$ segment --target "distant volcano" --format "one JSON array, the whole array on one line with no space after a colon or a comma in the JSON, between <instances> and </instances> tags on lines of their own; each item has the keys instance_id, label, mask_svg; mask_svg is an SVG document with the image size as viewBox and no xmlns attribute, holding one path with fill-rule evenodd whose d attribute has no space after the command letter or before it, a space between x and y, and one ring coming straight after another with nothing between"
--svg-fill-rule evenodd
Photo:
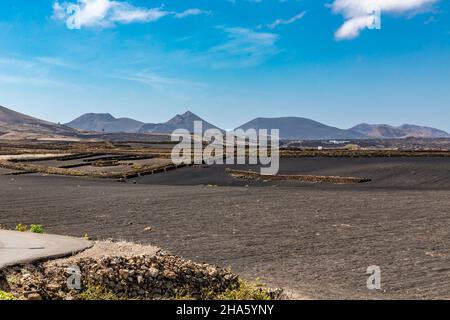
<instances>
[{"instance_id":1,"label":"distant volcano","mask_svg":"<svg viewBox=\"0 0 450 320\"><path fill-rule=\"evenodd\" d=\"M219 128L200 118L200 117L189 111L181 115L177 115L166 123L156 124L146 124L140 129L139 133L171 133L178 129L183 129L187 130L192 133L194 132L194 121L201 121L203 130L204 131L211 129L217 129L223 132L223 130Z\"/></svg>"},{"instance_id":2,"label":"distant volcano","mask_svg":"<svg viewBox=\"0 0 450 320\"><path fill-rule=\"evenodd\" d=\"M323 124L306 118L292 117L286 117L282 118L257 118L239 127L241 129L247 130L251 128L258 129L280 129L280 139L303 140L334 139L360 139L366 137L362 134L353 130L345 130L328 126Z\"/></svg>"},{"instance_id":3,"label":"distant volcano","mask_svg":"<svg viewBox=\"0 0 450 320\"><path fill-rule=\"evenodd\" d=\"M421 138L450 138L450 134L444 131L434 128L407 124L397 127L392 126L384 124L374 125L364 123L356 126L350 129L360 133L364 135L368 138L383 138L387 139L400 138L414 137Z\"/></svg>"},{"instance_id":4,"label":"distant volcano","mask_svg":"<svg viewBox=\"0 0 450 320\"><path fill-rule=\"evenodd\" d=\"M144 123L133 119L125 118L114 118L110 113L105 114L101 114L89 113L82 116L66 124L67 126L81 130L88 131L115 133L121 132L126 133L137 133L144 124Z\"/></svg>"},{"instance_id":5,"label":"distant volcano","mask_svg":"<svg viewBox=\"0 0 450 320\"><path fill-rule=\"evenodd\" d=\"M194 121L202 121L203 131L210 129L217 129L224 133L224 131L189 111L181 115L176 116L167 122L158 124L148 123L150 124L128 118L116 118L108 113L102 114L88 113L64 125L57 124L31 117L0 106L0 138L7 139L76 138L83 138L83 131L113 133L160 133L167 134L179 129L184 129L194 133ZM334 139L368 139L372 138L383 139L398 139L411 137L424 138L450 138L450 134L444 131L429 127L407 124L400 126L361 124L349 129L342 129L326 125L310 119L297 117L283 117L281 118L257 118L239 127L241 129L280 129L280 138L288 140L311 140Z\"/></svg>"}]
</instances>

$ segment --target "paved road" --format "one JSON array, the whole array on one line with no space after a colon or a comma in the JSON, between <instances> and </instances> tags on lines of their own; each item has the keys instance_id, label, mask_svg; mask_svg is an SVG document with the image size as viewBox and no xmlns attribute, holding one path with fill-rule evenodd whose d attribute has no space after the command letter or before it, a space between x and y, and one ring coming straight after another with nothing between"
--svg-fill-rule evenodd
<instances>
[{"instance_id":1,"label":"paved road","mask_svg":"<svg viewBox=\"0 0 450 320\"><path fill-rule=\"evenodd\" d=\"M80 239L53 235L47 235L0 230L0 268L17 264L26 263L38 260L53 258L69 255L73 253L81 251L91 247L91 242Z\"/></svg>"}]
</instances>

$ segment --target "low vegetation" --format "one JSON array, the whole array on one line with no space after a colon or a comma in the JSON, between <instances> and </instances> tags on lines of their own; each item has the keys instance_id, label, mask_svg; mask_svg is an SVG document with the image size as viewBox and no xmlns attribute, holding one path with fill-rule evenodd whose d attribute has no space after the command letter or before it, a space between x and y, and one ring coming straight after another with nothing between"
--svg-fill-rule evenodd
<instances>
[{"instance_id":1,"label":"low vegetation","mask_svg":"<svg viewBox=\"0 0 450 320\"><path fill-rule=\"evenodd\" d=\"M86 286L86 287L83 291L75 296L75 299L79 300L98 301L107 300L112 301L123 300L116 295L110 290L102 286L93 284L90 284Z\"/></svg>"},{"instance_id":2,"label":"low vegetation","mask_svg":"<svg viewBox=\"0 0 450 320\"><path fill-rule=\"evenodd\" d=\"M228 289L221 293L219 293L212 288L203 289L200 297L195 297L188 295L184 295L176 293L168 299L180 300L251 300L260 301L273 300L277 298L277 294L266 289L264 284L257 282L254 283L239 279L235 286ZM130 298L127 299L120 297L104 286L94 284L90 284L80 293L73 298L80 300L92 300L96 301L103 300L109 300L113 301L122 300L129 300ZM141 298L136 298L132 300L138 300Z\"/></svg>"},{"instance_id":3,"label":"low vegetation","mask_svg":"<svg viewBox=\"0 0 450 320\"><path fill-rule=\"evenodd\" d=\"M171 300L269 300L281 298L282 290L270 290L259 281L253 282L247 282L229 270L203 263L198 263L168 254L153 247L147 247L134 244L98 243L99 248L93 248L75 256L56 261L38 262L34 264L2 269L0 276L11 294L3 294L4 298L10 299L14 297L31 300ZM68 278L67 265L76 265L79 269L81 291L68 287ZM121 251L125 248L133 254L116 254Z\"/></svg>"},{"instance_id":4,"label":"low vegetation","mask_svg":"<svg viewBox=\"0 0 450 320\"><path fill-rule=\"evenodd\" d=\"M31 224L29 228L28 227L27 225L24 225L20 223L16 225L15 230L19 232L29 232L34 233L41 234L45 233L45 230L43 226L38 224ZM1 229L7 229L7 227L6 226Z\"/></svg>"},{"instance_id":5,"label":"low vegetation","mask_svg":"<svg viewBox=\"0 0 450 320\"><path fill-rule=\"evenodd\" d=\"M19 232L26 232L28 231L28 227L27 225L23 225L19 223L16 227L15 230Z\"/></svg>"},{"instance_id":6,"label":"low vegetation","mask_svg":"<svg viewBox=\"0 0 450 320\"><path fill-rule=\"evenodd\" d=\"M0 301L7 301L16 300L16 299L13 294L6 292L0 290Z\"/></svg>"},{"instance_id":7,"label":"low vegetation","mask_svg":"<svg viewBox=\"0 0 450 320\"><path fill-rule=\"evenodd\" d=\"M276 293L268 291L265 287L266 286L258 281L254 283L239 279L235 286L226 290L226 291L220 294L214 294L210 295L206 294L205 299L222 300L256 300L260 301L265 300L272 300L276 298Z\"/></svg>"},{"instance_id":8,"label":"low vegetation","mask_svg":"<svg viewBox=\"0 0 450 320\"><path fill-rule=\"evenodd\" d=\"M44 227L41 225L32 224L30 227L30 232L34 233L41 234L45 233Z\"/></svg>"}]
</instances>

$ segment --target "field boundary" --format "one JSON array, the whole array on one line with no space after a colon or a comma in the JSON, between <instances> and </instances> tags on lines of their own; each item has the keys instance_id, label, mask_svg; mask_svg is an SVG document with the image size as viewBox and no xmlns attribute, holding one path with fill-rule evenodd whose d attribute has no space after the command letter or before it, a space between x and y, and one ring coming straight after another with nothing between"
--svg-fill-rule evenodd
<instances>
[{"instance_id":1,"label":"field boundary","mask_svg":"<svg viewBox=\"0 0 450 320\"><path fill-rule=\"evenodd\" d=\"M49 167L23 163L19 163L7 161L0 161L0 167L6 169L21 171L12 175L35 173L54 175L72 176L81 177L94 177L98 178L121 179L129 179L147 175L162 173L189 166L185 164L175 165L177 164L171 164L158 167L143 167L137 170L134 170L123 173L114 173L92 172L83 172L69 168Z\"/></svg>"},{"instance_id":2,"label":"field boundary","mask_svg":"<svg viewBox=\"0 0 450 320\"><path fill-rule=\"evenodd\" d=\"M261 175L257 173L252 171L236 170L230 169L226 169L227 174L237 179L255 180L278 181L296 181L314 183L326 183L343 184L347 184L366 183L372 181L371 179L365 178L350 177L330 176L306 175L279 175L271 176Z\"/></svg>"}]
</instances>

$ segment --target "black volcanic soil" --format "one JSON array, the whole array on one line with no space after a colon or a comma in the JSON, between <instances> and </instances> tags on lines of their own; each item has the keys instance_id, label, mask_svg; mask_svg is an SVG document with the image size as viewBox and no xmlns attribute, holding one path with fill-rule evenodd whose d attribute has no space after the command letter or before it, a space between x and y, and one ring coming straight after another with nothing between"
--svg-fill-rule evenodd
<instances>
[{"instance_id":1,"label":"black volcanic soil","mask_svg":"<svg viewBox=\"0 0 450 320\"><path fill-rule=\"evenodd\" d=\"M363 189L386 188L416 190L450 190L450 158L413 158L409 157L401 158L325 158L311 158L281 159L279 173L290 175L315 175L369 178L372 182L349 186L338 186L339 190L346 189ZM228 175L225 171L227 167L239 170L251 170L259 173L259 168L255 166L241 165L239 166L197 166L180 169L163 175L144 176L133 180L140 184L177 185L207 185L230 186L273 186L298 187L335 188L335 186L323 184L314 185L297 182L271 182L238 180Z\"/></svg>"},{"instance_id":2,"label":"black volcanic soil","mask_svg":"<svg viewBox=\"0 0 450 320\"><path fill-rule=\"evenodd\" d=\"M418 159L344 159L329 163L321 158L314 164L305 160L289 160L290 166L283 163L282 173L305 173L353 175L363 174L375 179L372 184L352 185L277 185L241 187L236 186L218 187L206 186L212 177L218 182L224 181L213 172L219 168L189 168L196 171L195 181L187 168L164 175L167 186L149 177L135 185L95 179L28 175L12 177L0 175L0 224L10 225L38 223L46 226L49 232L77 236L88 234L92 237L123 239L157 245L186 258L232 267L234 271L250 279L260 276L271 285L287 288L300 297L323 298L450 298L450 220L449 159L424 158ZM366 268L371 265L381 266L383 291L378 292L366 289ZM154 229L150 233L142 231L149 226Z\"/></svg>"}]
</instances>

